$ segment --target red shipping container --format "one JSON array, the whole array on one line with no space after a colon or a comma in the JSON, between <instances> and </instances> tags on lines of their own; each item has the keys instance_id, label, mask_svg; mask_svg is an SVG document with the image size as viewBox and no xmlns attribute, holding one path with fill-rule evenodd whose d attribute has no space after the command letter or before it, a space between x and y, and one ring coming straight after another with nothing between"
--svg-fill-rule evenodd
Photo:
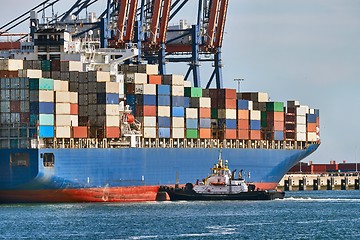
<instances>
[{"instance_id":1,"label":"red shipping container","mask_svg":"<svg viewBox=\"0 0 360 240\"><path fill-rule=\"evenodd\" d=\"M77 127L73 127L73 137L76 138L87 138L88 136L88 128L85 126L75 126Z\"/></svg>"},{"instance_id":2,"label":"red shipping container","mask_svg":"<svg viewBox=\"0 0 360 240\"><path fill-rule=\"evenodd\" d=\"M250 139L253 140L261 140L261 131L259 130L250 130Z\"/></svg>"},{"instance_id":3,"label":"red shipping container","mask_svg":"<svg viewBox=\"0 0 360 240\"><path fill-rule=\"evenodd\" d=\"M156 106L155 106L144 106L140 107L143 109L143 116L155 116L156 118L157 108Z\"/></svg>"},{"instance_id":4,"label":"red shipping container","mask_svg":"<svg viewBox=\"0 0 360 240\"><path fill-rule=\"evenodd\" d=\"M120 128L118 127L106 127L106 132L105 137L108 138L119 138L120 136Z\"/></svg>"},{"instance_id":5,"label":"red shipping container","mask_svg":"<svg viewBox=\"0 0 360 240\"><path fill-rule=\"evenodd\" d=\"M225 139L237 139L237 130L235 129L226 129L225 132Z\"/></svg>"},{"instance_id":6,"label":"red shipping container","mask_svg":"<svg viewBox=\"0 0 360 240\"><path fill-rule=\"evenodd\" d=\"M211 108L199 108L199 118L211 118Z\"/></svg>"},{"instance_id":7,"label":"red shipping container","mask_svg":"<svg viewBox=\"0 0 360 240\"><path fill-rule=\"evenodd\" d=\"M199 138L202 139L210 139L211 137L211 129L209 128L210 129L206 128L200 128L199 131Z\"/></svg>"},{"instance_id":8,"label":"red shipping container","mask_svg":"<svg viewBox=\"0 0 360 240\"><path fill-rule=\"evenodd\" d=\"M10 101L10 109L12 113L19 113L20 111L20 101Z\"/></svg>"},{"instance_id":9,"label":"red shipping container","mask_svg":"<svg viewBox=\"0 0 360 240\"><path fill-rule=\"evenodd\" d=\"M70 114L73 115L77 115L78 113L78 104L70 104Z\"/></svg>"},{"instance_id":10,"label":"red shipping container","mask_svg":"<svg viewBox=\"0 0 360 240\"><path fill-rule=\"evenodd\" d=\"M0 42L0 50L7 50L16 49L20 49L20 42L10 41L8 42Z\"/></svg>"},{"instance_id":11,"label":"red shipping container","mask_svg":"<svg viewBox=\"0 0 360 240\"><path fill-rule=\"evenodd\" d=\"M30 121L30 113L20 113L20 122L23 123L29 123Z\"/></svg>"},{"instance_id":12,"label":"red shipping container","mask_svg":"<svg viewBox=\"0 0 360 240\"><path fill-rule=\"evenodd\" d=\"M125 89L126 87L126 93L131 94L135 94L135 84L133 83L126 83Z\"/></svg>"},{"instance_id":13,"label":"red shipping container","mask_svg":"<svg viewBox=\"0 0 360 240\"><path fill-rule=\"evenodd\" d=\"M237 113L237 118L240 120L248 120L249 118L249 110L238 110Z\"/></svg>"},{"instance_id":14,"label":"red shipping container","mask_svg":"<svg viewBox=\"0 0 360 240\"><path fill-rule=\"evenodd\" d=\"M315 123L307 123L307 132L316 132L317 124Z\"/></svg>"},{"instance_id":15,"label":"red shipping container","mask_svg":"<svg viewBox=\"0 0 360 240\"><path fill-rule=\"evenodd\" d=\"M284 129L284 122L282 121L275 121L273 124L275 132L276 131L283 131Z\"/></svg>"},{"instance_id":16,"label":"red shipping container","mask_svg":"<svg viewBox=\"0 0 360 240\"><path fill-rule=\"evenodd\" d=\"M217 105L215 106L212 105L213 108L224 109L236 109L237 105L236 103L236 99L230 99L222 98L218 98L217 101ZM210 102L215 102L216 105L216 101L212 101Z\"/></svg>"},{"instance_id":17,"label":"red shipping container","mask_svg":"<svg viewBox=\"0 0 360 240\"><path fill-rule=\"evenodd\" d=\"M248 130L249 128L249 120L240 119L239 121L238 119L238 129L241 130Z\"/></svg>"},{"instance_id":18,"label":"red shipping container","mask_svg":"<svg viewBox=\"0 0 360 240\"><path fill-rule=\"evenodd\" d=\"M218 98L235 99L236 99L236 89L228 89L224 88L226 89L218 89L218 95L217 93Z\"/></svg>"},{"instance_id":19,"label":"red shipping container","mask_svg":"<svg viewBox=\"0 0 360 240\"><path fill-rule=\"evenodd\" d=\"M249 138L249 130L238 130L238 139L244 140L248 140Z\"/></svg>"},{"instance_id":20,"label":"red shipping container","mask_svg":"<svg viewBox=\"0 0 360 240\"><path fill-rule=\"evenodd\" d=\"M148 83L151 84L156 84L160 85L161 84L162 76L160 75L148 75Z\"/></svg>"}]
</instances>

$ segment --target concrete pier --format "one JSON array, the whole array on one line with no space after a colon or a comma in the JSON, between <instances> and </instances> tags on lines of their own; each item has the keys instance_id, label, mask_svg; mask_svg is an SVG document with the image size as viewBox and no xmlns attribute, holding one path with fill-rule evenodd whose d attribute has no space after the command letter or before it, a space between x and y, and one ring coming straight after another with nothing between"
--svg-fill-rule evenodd
<instances>
[{"instance_id":1,"label":"concrete pier","mask_svg":"<svg viewBox=\"0 0 360 240\"><path fill-rule=\"evenodd\" d=\"M286 174L279 183L277 189L285 191L295 191L318 190L359 190L360 186L360 177L359 173L340 173L318 174L305 174L298 173L294 174Z\"/></svg>"}]
</instances>

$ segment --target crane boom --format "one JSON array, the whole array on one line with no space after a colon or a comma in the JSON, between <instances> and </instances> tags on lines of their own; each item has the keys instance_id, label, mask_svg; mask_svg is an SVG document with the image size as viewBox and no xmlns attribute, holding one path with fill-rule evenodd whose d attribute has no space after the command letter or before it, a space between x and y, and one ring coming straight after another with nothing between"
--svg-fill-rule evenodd
<instances>
[{"instance_id":1,"label":"crane boom","mask_svg":"<svg viewBox=\"0 0 360 240\"><path fill-rule=\"evenodd\" d=\"M220 12L219 17L218 24L216 32L215 43L215 47L217 48L222 46L223 35L224 31L226 18L227 14L228 4L228 0L223 0L221 1Z\"/></svg>"}]
</instances>

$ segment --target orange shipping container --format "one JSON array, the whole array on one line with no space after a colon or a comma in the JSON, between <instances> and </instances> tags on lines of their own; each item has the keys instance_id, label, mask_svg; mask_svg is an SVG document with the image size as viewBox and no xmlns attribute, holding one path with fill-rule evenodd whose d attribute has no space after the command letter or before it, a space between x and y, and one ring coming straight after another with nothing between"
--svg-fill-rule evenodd
<instances>
[{"instance_id":1,"label":"orange shipping container","mask_svg":"<svg viewBox=\"0 0 360 240\"><path fill-rule=\"evenodd\" d=\"M239 121L238 119L238 129L241 130L248 130L249 128L249 120L240 119Z\"/></svg>"},{"instance_id":2,"label":"orange shipping container","mask_svg":"<svg viewBox=\"0 0 360 240\"><path fill-rule=\"evenodd\" d=\"M108 138L119 138L120 134L120 128L118 127L106 127L106 132L105 137Z\"/></svg>"},{"instance_id":3,"label":"orange shipping container","mask_svg":"<svg viewBox=\"0 0 360 240\"><path fill-rule=\"evenodd\" d=\"M238 119L241 120L248 120L249 118L249 110L238 110Z\"/></svg>"},{"instance_id":4,"label":"orange shipping container","mask_svg":"<svg viewBox=\"0 0 360 240\"><path fill-rule=\"evenodd\" d=\"M237 130L235 129L226 129L225 132L225 139L236 139L237 137Z\"/></svg>"},{"instance_id":5,"label":"orange shipping container","mask_svg":"<svg viewBox=\"0 0 360 240\"><path fill-rule=\"evenodd\" d=\"M250 130L250 139L253 140L261 140L261 131L259 130Z\"/></svg>"},{"instance_id":6,"label":"orange shipping container","mask_svg":"<svg viewBox=\"0 0 360 240\"><path fill-rule=\"evenodd\" d=\"M211 138L211 129L209 128L210 129L206 128L200 128L199 131L199 138L202 139L207 139Z\"/></svg>"},{"instance_id":7,"label":"orange shipping container","mask_svg":"<svg viewBox=\"0 0 360 240\"><path fill-rule=\"evenodd\" d=\"M73 127L73 137L76 138L87 138L88 136L88 128L85 126L76 126L78 127Z\"/></svg>"},{"instance_id":8,"label":"orange shipping container","mask_svg":"<svg viewBox=\"0 0 360 240\"><path fill-rule=\"evenodd\" d=\"M148 83L151 84L161 84L162 76L160 75L148 75Z\"/></svg>"},{"instance_id":9,"label":"orange shipping container","mask_svg":"<svg viewBox=\"0 0 360 240\"><path fill-rule=\"evenodd\" d=\"M238 130L238 139L244 140L248 140L249 138L249 130Z\"/></svg>"},{"instance_id":10,"label":"orange shipping container","mask_svg":"<svg viewBox=\"0 0 360 240\"><path fill-rule=\"evenodd\" d=\"M77 115L78 113L78 104L70 104L70 114L73 115Z\"/></svg>"},{"instance_id":11,"label":"orange shipping container","mask_svg":"<svg viewBox=\"0 0 360 240\"><path fill-rule=\"evenodd\" d=\"M236 99L226 99L225 102L225 107L228 109L236 109L237 107Z\"/></svg>"},{"instance_id":12,"label":"orange shipping container","mask_svg":"<svg viewBox=\"0 0 360 240\"><path fill-rule=\"evenodd\" d=\"M199 118L211 118L211 108L199 108Z\"/></svg>"},{"instance_id":13,"label":"orange shipping container","mask_svg":"<svg viewBox=\"0 0 360 240\"><path fill-rule=\"evenodd\" d=\"M283 131L284 129L284 122L282 121L276 121L272 124L274 124L274 130L277 131Z\"/></svg>"},{"instance_id":14,"label":"orange shipping container","mask_svg":"<svg viewBox=\"0 0 360 240\"><path fill-rule=\"evenodd\" d=\"M307 123L307 132L316 132L316 130L317 124L315 123Z\"/></svg>"}]
</instances>

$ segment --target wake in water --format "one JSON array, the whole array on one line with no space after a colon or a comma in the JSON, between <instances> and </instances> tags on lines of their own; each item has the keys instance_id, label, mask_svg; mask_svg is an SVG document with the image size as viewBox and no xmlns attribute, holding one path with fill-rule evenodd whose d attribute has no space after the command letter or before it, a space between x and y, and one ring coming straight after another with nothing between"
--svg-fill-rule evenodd
<instances>
[{"instance_id":1,"label":"wake in water","mask_svg":"<svg viewBox=\"0 0 360 240\"><path fill-rule=\"evenodd\" d=\"M360 199L346 198L325 198L307 197L285 197L287 198L275 200L278 201L293 201L310 202L349 202L360 203Z\"/></svg>"}]
</instances>

